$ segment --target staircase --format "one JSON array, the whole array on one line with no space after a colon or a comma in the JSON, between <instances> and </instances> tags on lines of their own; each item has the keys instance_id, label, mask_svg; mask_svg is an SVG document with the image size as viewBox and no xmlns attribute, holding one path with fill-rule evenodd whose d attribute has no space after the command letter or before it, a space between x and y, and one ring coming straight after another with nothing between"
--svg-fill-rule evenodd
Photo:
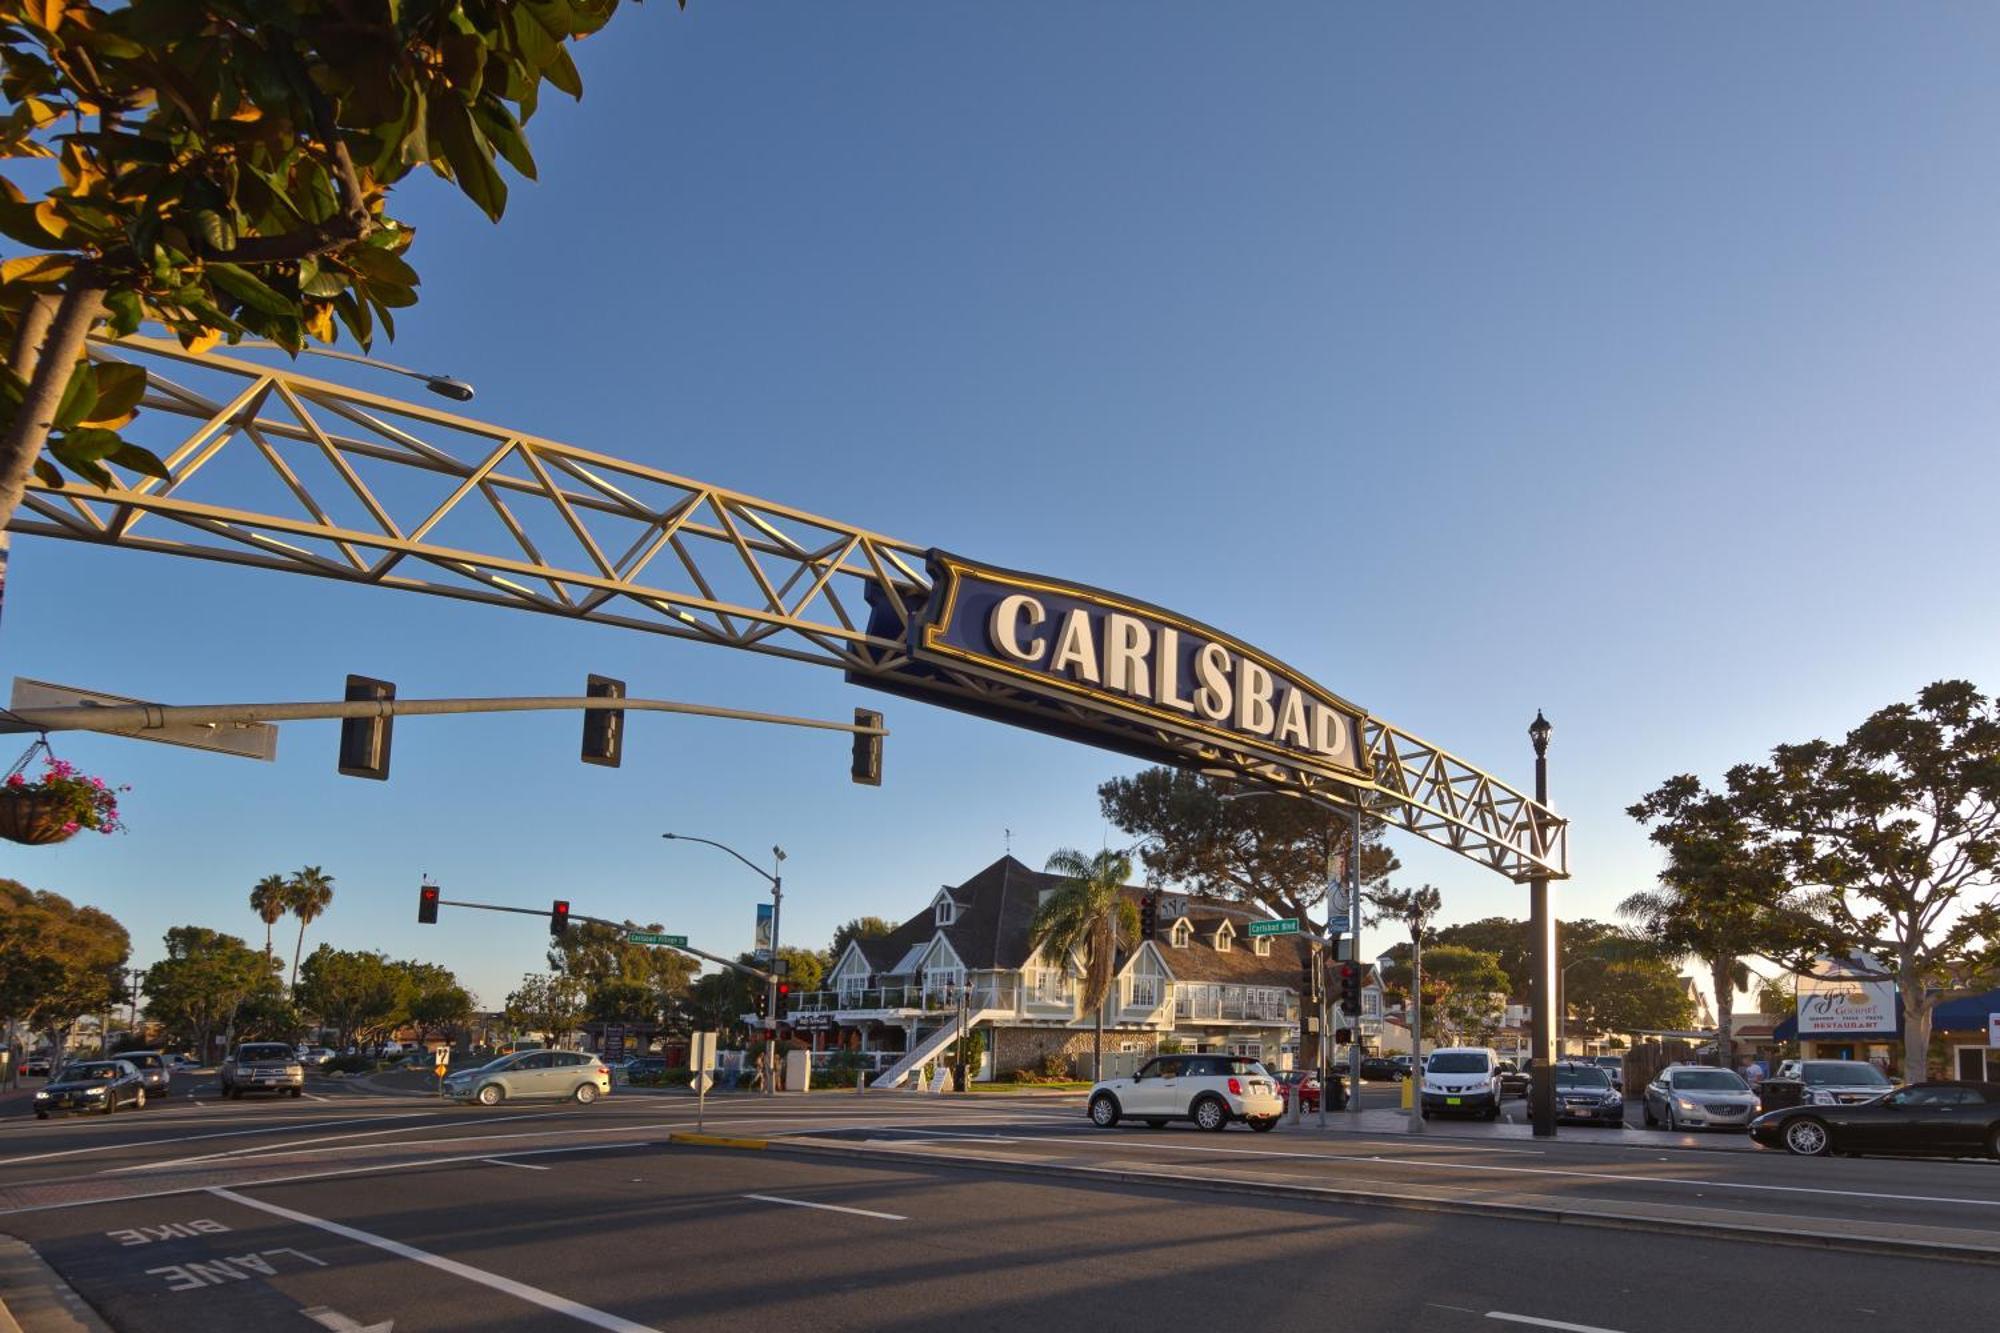
<instances>
[{"instance_id":1,"label":"staircase","mask_svg":"<svg viewBox=\"0 0 2000 1333\"><path fill-rule=\"evenodd\" d=\"M959 1032L959 1023L954 1019L921 1039L899 1060L877 1075L869 1085L870 1090L896 1088L904 1083L913 1070L939 1059L956 1042ZM1011 1013L1011 1009L983 1008L967 1013L964 1029L969 1034L980 1025Z\"/></svg>"}]
</instances>

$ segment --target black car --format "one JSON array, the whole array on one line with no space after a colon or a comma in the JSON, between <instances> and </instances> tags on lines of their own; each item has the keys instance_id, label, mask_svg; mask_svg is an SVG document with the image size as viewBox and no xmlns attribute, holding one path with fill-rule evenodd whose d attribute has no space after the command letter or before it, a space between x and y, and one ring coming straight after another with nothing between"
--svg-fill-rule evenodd
<instances>
[{"instance_id":1,"label":"black car","mask_svg":"<svg viewBox=\"0 0 2000 1333\"><path fill-rule=\"evenodd\" d=\"M1365 1081L1399 1081L1408 1077L1409 1067L1407 1063L1387 1057L1373 1056L1364 1058L1361 1065L1361 1078Z\"/></svg>"},{"instance_id":2,"label":"black car","mask_svg":"<svg viewBox=\"0 0 2000 1333\"><path fill-rule=\"evenodd\" d=\"M171 1069L164 1054L156 1051L128 1051L119 1054L116 1058L132 1065L139 1071L150 1102L164 1105L170 1094L171 1080Z\"/></svg>"},{"instance_id":3,"label":"black car","mask_svg":"<svg viewBox=\"0 0 2000 1333\"><path fill-rule=\"evenodd\" d=\"M1749 1132L1757 1143L1803 1155L1848 1154L1895 1154L2000 1157L2000 1082L1940 1081L1909 1085L1863 1103L1847 1105L1800 1105L1772 1111L1753 1119Z\"/></svg>"},{"instance_id":4,"label":"black car","mask_svg":"<svg viewBox=\"0 0 2000 1333\"><path fill-rule=\"evenodd\" d=\"M1504 1060L1499 1063L1497 1079L1501 1097L1517 1096L1526 1098L1529 1094L1531 1083L1531 1076L1527 1071L1520 1068L1511 1060Z\"/></svg>"},{"instance_id":5,"label":"black car","mask_svg":"<svg viewBox=\"0 0 2000 1333\"><path fill-rule=\"evenodd\" d=\"M142 1109L146 1100L143 1076L132 1064L121 1059L78 1062L65 1067L59 1077L37 1092L34 1099L34 1110L38 1119L46 1119L58 1111L83 1111L109 1115L125 1104Z\"/></svg>"},{"instance_id":6,"label":"black car","mask_svg":"<svg viewBox=\"0 0 2000 1333\"><path fill-rule=\"evenodd\" d=\"M1624 1125L1624 1096L1612 1083L1610 1071L1595 1064L1564 1062L1553 1065L1557 1116L1559 1121L1601 1124Z\"/></svg>"}]
</instances>

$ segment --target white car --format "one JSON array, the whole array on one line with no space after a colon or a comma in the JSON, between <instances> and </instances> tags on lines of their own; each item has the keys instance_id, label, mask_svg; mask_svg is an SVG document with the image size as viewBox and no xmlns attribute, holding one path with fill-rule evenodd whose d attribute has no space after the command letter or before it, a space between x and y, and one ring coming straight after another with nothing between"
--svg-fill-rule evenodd
<instances>
[{"instance_id":1,"label":"white car","mask_svg":"<svg viewBox=\"0 0 2000 1333\"><path fill-rule=\"evenodd\" d=\"M1103 1080L1094 1086L1087 1101L1087 1117L1100 1128L1112 1128L1123 1118L1137 1119L1156 1129L1175 1119L1189 1119L1202 1129L1220 1131L1239 1120L1261 1133L1273 1129L1285 1107L1276 1081L1258 1061L1242 1056L1198 1055L1162 1055L1146 1063L1133 1077Z\"/></svg>"},{"instance_id":2,"label":"white car","mask_svg":"<svg viewBox=\"0 0 2000 1333\"><path fill-rule=\"evenodd\" d=\"M1491 1047L1437 1048L1425 1058L1420 1088L1421 1113L1426 1120L1437 1114L1467 1114L1491 1120L1499 1118L1501 1097L1500 1056Z\"/></svg>"}]
</instances>

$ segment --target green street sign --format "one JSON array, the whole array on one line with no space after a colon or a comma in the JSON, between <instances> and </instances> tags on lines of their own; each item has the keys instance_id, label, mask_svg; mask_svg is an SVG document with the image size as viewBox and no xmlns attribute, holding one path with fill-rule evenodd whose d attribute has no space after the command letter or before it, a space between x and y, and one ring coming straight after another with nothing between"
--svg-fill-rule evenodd
<instances>
[{"instance_id":1,"label":"green street sign","mask_svg":"<svg viewBox=\"0 0 2000 1333\"><path fill-rule=\"evenodd\" d=\"M1248 933L1251 937L1296 934L1300 932L1300 923L1296 918L1252 921L1248 927Z\"/></svg>"},{"instance_id":2,"label":"green street sign","mask_svg":"<svg viewBox=\"0 0 2000 1333\"><path fill-rule=\"evenodd\" d=\"M688 943L687 936L634 931L626 932L626 943L686 948Z\"/></svg>"}]
</instances>

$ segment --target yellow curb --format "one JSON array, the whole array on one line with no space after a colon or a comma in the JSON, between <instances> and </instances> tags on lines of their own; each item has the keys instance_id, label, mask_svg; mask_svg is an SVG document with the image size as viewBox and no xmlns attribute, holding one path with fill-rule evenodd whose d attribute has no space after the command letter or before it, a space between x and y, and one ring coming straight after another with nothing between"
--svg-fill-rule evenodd
<instances>
[{"instance_id":1,"label":"yellow curb","mask_svg":"<svg viewBox=\"0 0 2000 1333\"><path fill-rule=\"evenodd\" d=\"M730 1137L698 1133L676 1132L668 1136L668 1142L702 1146L721 1147L754 1150L763 1150L769 1146L769 1141L765 1139Z\"/></svg>"}]
</instances>

